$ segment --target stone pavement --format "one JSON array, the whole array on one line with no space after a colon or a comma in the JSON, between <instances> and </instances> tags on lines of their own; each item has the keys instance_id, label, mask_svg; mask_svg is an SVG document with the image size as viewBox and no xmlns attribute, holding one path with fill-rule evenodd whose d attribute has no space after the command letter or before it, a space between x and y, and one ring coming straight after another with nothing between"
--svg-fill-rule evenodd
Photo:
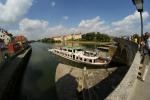
<instances>
[{"instance_id":1,"label":"stone pavement","mask_svg":"<svg viewBox=\"0 0 150 100\"><path fill-rule=\"evenodd\" d=\"M145 81L143 82L138 79L137 80L136 87L135 85L135 90L134 90L132 95L130 99L131 100L150 100L150 67L147 73Z\"/></svg>"}]
</instances>

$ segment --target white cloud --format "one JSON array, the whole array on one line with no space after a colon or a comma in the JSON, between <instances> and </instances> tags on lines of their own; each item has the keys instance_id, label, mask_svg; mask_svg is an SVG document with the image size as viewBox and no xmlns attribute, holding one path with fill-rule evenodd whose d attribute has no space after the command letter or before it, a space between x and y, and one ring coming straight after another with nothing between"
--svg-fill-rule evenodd
<instances>
[{"instance_id":1,"label":"white cloud","mask_svg":"<svg viewBox=\"0 0 150 100\"><path fill-rule=\"evenodd\" d=\"M140 26L139 28L140 22L140 14L138 12L134 12L136 13L127 16L121 20L114 22L112 22L112 26L111 27L113 28L113 32L115 33L130 34L135 32L139 32L140 30ZM147 12L143 12L143 20L145 20L149 17L149 13Z\"/></svg>"},{"instance_id":2,"label":"white cloud","mask_svg":"<svg viewBox=\"0 0 150 100\"><path fill-rule=\"evenodd\" d=\"M97 31L106 32L108 30L109 26L105 24L105 21L101 20L99 16L96 17L92 19L82 20L79 24L76 30L80 32L88 32Z\"/></svg>"},{"instance_id":3,"label":"white cloud","mask_svg":"<svg viewBox=\"0 0 150 100\"><path fill-rule=\"evenodd\" d=\"M25 18L26 19L21 20L19 24L19 28L18 32L23 33L30 39L38 39L42 37L47 37L57 35L68 34L72 33L87 32L98 32L108 33L109 35L113 35L117 36L120 35L124 35L128 33L131 34L134 32L139 32L140 34L140 20L139 16L137 12L131 14L121 20L113 22L110 24L108 24L98 16L94 18L91 19L81 20L77 26L75 27L71 27L69 28L59 24L55 26L49 26L49 22L44 20L33 20ZM148 12L144 12L143 15L143 19L145 20L149 17L149 13ZM150 23L148 23L145 27L145 29L150 30Z\"/></svg>"},{"instance_id":4,"label":"white cloud","mask_svg":"<svg viewBox=\"0 0 150 100\"><path fill-rule=\"evenodd\" d=\"M62 34L66 34L66 33L70 32L69 29L68 29L62 25L58 25L56 26L50 27L48 22L44 20L34 20L26 18L22 20L21 20L19 24L19 30L14 31L20 34L24 34L29 40L32 39L40 39L41 37L45 38L43 37L48 37ZM13 30L12 32L14 32Z\"/></svg>"},{"instance_id":5,"label":"white cloud","mask_svg":"<svg viewBox=\"0 0 150 100\"><path fill-rule=\"evenodd\" d=\"M115 26L119 26L122 25L120 26L125 25L129 25L137 23L140 21L140 16L139 12L136 11L134 14L130 15L129 15L123 19L119 21L118 21L111 23ZM144 12L143 15L143 20L147 19L149 17L149 13L148 12Z\"/></svg>"},{"instance_id":6,"label":"white cloud","mask_svg":"<svg viewBox=\"0 0 150 100\"><path fill-rule=\"evenodd\" d=\"M36 39L40 38L41 35L46 33L48 28L48 22L43 20L33 20L25 18L26 19L21 20L19 24L19 32L24 34L27 35L28 38L31 39Z\"/></svg>"},{"instance_id":7,"label":"white cloud","mask_svg":"<svg viewBox=\"0 0 150 100\"><path fill-rule=\"evenodd\" d=\"M145 25L145 29L146 31L150 31L150 22Z\"/></svg>"},{"instance_id":8,"label":"white cloud","mask_svg":"<svg viewBox=\"0 0 150 100\"><path fill-rule=\"evenodd\" d=\"M26 18L20 21L19 26L19 31L20 33L24 33L29 39L39 39L41 37L45 37L57 35L73 33L84 32L101 31L105 32L108 28L109 27L104 25L104 21L102 21L101 22L100 17L94 17L96 18L86 20L82 20L77 27L68 28L63 26L64 25L59 25L51 27L47 24L49 24L47 21L43 20L34 20L28 19Z\"/></svg>"},{"instance_id":9,"label":"white cloud","mask_svg":"<svg viewBox=\"0 0 150 100\"><path fill-rule=\"evenodd\" d=\"M0 3L0 13L1 11L0 18L0 22L6 24L12 23L18 21L19 19L20 18L27 12L30 7L31 7L32 3L33 0L6 0L6 3L4 4Z\"/></svg>"},{"instance_id":10,"label":"white cloud","mask_svg":"<svg viewBox=\"0 0 150 100\"><path fill-rule=\"evenodd\" d=\"M56 4L57 3L53 1L52 3L51 1L51 5L53 8Z\"/></svg>"},{"instance_id":11,"label":"white cloud","mask_svg":"<svg viewBox=\"0 0 150 100\"><path fill-rule=\"evenodd\" d=\"M63 16L62 19L67 20L70 18L67 16Z\"/></svg>"},{"instance_id":12,"label":"white cloud","mask_svg":"<svg viewBox=\"0 0 150 100\"><path fill-rule=\"evenodd\" d=\"M25 19L22 20L19 25L22 31L23 30L30 30L28 31L35 29L43 29L47 27L48 27L48 22L43 20L33 20L25 18Z\"/></svg>"}]
</instances>

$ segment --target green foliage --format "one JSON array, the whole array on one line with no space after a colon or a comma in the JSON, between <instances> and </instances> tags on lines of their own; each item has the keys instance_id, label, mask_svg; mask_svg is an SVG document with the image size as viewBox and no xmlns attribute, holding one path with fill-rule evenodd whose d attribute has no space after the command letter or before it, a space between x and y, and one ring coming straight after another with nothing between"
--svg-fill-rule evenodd
<instances>
[{"instance_id":1,"label":"green foliage","mask_svg":"<svg viewBox=\"0 0 150 100\"><path fill-rule=\"evenodd\" d=\"M105 42L109 42L110 41L110 37L108 35L100 33L101 32L94 33L96 32L90 32L92 33L87 33L82 35L82 40L87 41L94 41Z\"/></svg>"},{"instance_id":2,"label":"green foliage","mask_svg":"<svg viewBox=\"0 0 150 100\"><path fill-rule=\"evenodd\" d=\"M82 39L87 41L91 41L95 40L95 33L93 32L89 33L87 33L82 35Z\"/></svg>"}]
</instances>

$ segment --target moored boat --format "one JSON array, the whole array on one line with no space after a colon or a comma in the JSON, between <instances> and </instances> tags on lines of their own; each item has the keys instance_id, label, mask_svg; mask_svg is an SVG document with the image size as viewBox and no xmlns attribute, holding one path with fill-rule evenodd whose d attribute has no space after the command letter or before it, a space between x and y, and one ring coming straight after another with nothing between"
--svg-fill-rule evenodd
<instances>
[{"instance_id":1,"label":"moored boat","mask_svg":"<svg viewBox=\"0 0 150 100\"><path fill-rule=\"evenodd\" d=\"M74 62L86 64L91 65L101 66L109 64L111 59L110 57L102 57L98 55L98 53L90 51L86 51L82 49L84 48L78 47L61 47L57 48L49 49L47 50L53 53L66 59L70 60Z\"/></svg>"}]
</instances>

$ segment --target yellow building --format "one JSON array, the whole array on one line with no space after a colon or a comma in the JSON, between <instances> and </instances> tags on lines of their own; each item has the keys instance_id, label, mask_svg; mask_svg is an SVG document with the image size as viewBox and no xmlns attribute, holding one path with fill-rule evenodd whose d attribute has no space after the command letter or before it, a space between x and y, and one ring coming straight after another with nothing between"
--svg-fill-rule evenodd
<instances>
[{"instance_id":1,"label":"yellow building","mask_svg":"<svg viewBox=\"0 0 150 100\"><path fill-rule=\"evenodd\" d=\"M61 36L51 37L56 41L61 41L66 40L64 41L73 40L77 40L82 38L82 34L80 33L76 34L70 34Z\"/></svg>"},{"instance_id":2,"label":"yellow building","mask_svg":"<svg viewBox=\"0 0 150 100\"><path fill-rule=\"evenodd\" d=\"M82 38L82 34L80 33L78 34L73 34L65 35L64 38L66 40L77 40Z\"/></svg>"},{"instance_id":3,"label":"yellow building","mask_svg":"<svg viewBox=\"0 0 150 100\"><path fill-rule=\"evenodd\" d=\"M73 37L74 40L77 40L82 38L82 34L80 33L76 34L74 34Z\"/></svg>"},{"instance_id":4,"label":"yellow building","mask_svg":"<svg viewBox=\"0 0 150 100\"><path fill-rule=\"evenodd\" d=\"M74 35L70 34L68 35L64 35L64 40L72 40L73 36Z\"/></svg>"},{"instance_id":5,"label":"yellow building","mask_svg":"<svg viewBox=\"0 0 150 100\"><path fill-rule=\"evenodd\" d=\"M57 37L51 37L56 41L62 41L62 36L55 36Z\"/></svg>"}]
</instances>

